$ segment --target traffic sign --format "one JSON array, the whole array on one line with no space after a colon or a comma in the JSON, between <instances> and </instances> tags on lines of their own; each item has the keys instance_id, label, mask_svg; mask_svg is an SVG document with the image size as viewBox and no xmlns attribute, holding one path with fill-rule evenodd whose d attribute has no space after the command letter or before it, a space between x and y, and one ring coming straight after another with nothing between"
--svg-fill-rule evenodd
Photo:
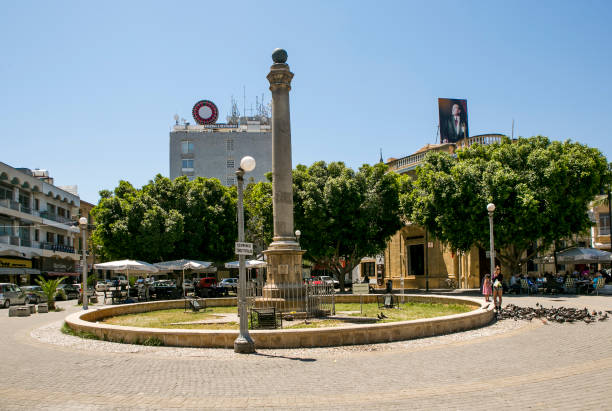
<instances>
[{"instance_id":1,"label":"traffic sign","mask_svg":"<svg viewBox=\"0 0 612 411\"><path fill-rule=\"evenodd\" d=\"M236 242L235 245L235 254L238 255L252 255L253 253L253 243L241 242Z\"/></svg>"}]
</instances>

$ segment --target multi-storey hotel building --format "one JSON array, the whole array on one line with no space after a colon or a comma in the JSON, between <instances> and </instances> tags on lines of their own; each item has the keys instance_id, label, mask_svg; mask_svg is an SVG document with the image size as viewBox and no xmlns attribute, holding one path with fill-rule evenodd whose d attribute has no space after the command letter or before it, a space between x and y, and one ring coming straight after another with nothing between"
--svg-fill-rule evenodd
<instances>
[{"instance_id":1,"label":"multi-storey hotel building","mask_svg":"<svg viewBox=\"0 0 612 411\"><path fill-rule=\"evenodd\" d=\"M0 162L0 282L10 282L20 285L32 283L35 276L41 274L48 276L79 276L74 266L80 257L75 251L75 242L78 237L79 229L73 225L79 213L80 200L78 195L56 186L46 170L15 168Z\"/></svg>"}]
</instances>

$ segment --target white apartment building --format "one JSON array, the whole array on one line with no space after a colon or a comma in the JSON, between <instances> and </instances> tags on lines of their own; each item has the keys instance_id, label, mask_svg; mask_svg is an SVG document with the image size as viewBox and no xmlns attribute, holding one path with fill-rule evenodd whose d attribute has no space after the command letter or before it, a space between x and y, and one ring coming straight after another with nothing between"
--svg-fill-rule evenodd
<instances>
[{"instance_id":1,"label":"white apartment building","mask_svg":"<svg viewBox=\"0 0 612 411\"><path fill-rule=\"evenodd\" d=\"M20 285L33 283L33 278L39 274L50 277L55 276L79 276L76 265L80 258L75 249L75 240L78 244L79 228L74 225L79 213L80 200L79 196L54 185L53 181L46 170L15 168L0 162L0 282L10 282Z\"/></svg>"}]
</instances>

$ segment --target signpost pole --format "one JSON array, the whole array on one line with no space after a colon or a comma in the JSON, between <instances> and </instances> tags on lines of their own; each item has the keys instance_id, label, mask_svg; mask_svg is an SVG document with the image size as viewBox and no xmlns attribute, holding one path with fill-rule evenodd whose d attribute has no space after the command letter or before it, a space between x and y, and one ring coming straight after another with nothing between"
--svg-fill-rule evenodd
<instances>
[{"instance_id":1,"label":"signpost pole","mask_svg":"<svg viewBox=\"0 0 612 411\"><path fill-rule=\"evenodd\" d=\"M246 280L244 250L236 248L239 255L239 288L238 299L240 327L239 335L234 342L234 351L238 353L251 353L255 352L254 343L249 334L248 329L248 323L246 305ZM243 201L243 179L245 171L242 167L244 159L236 172L237 179L238 209L238 241L244 243L244 224Z\"/></svg>"}]
</instances>

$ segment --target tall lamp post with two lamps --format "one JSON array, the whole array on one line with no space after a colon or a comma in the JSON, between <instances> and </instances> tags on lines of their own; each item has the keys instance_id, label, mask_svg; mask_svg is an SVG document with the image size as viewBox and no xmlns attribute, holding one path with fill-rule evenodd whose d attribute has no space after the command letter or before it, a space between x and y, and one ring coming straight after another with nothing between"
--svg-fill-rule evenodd
<instances>
[{"instance_id":1,"label":"tall lamp post with two lamps","mask_svg":"<svg viewBox=\"0 0 612 411\"><path fill-rule=\"evenodd\" d=\"M493 217L495 209L495 204L489 203L486 208L487 208L489 218L490 238L490 271L491 279L493 276L494 269L495 263L494 243L493 222Z\"/></svg>"},{"instance_id":2,"label":"tall lamp post with two lamps","mask_svg":"<svg viewBox=\"0 0 612 411\"><path fill-rule=\"evenodd\" d=\"M82 271L83 283L81 293L82 291L82 306L83 310L88 310L88 303L87 272L86 249L87 249L86 238L86 233L88 222L87 217L80 217L79 222L80 229L82 237Z\"/></svg>"},{"instance_id":3,"label":"tall lamp post with two lamps","mask_svg":"<svg viewBox=\"0 0 612 411\"><path fill-rule=\"evenodd\" d=\"M239 335L234 342L234 351L238 353L251 353L255 352L254 343L249 334L248 329L248 322L246 310L246 285L245 256L239 253L239 274L238 305L240 325L239 331ZM238 218L238 242L244 242L244 222L243 199L243 191L244 173L254 170L256 163L254 158L250 156L244 156L240 162L240 167L236 170L237 182L237 197L238 202L237 206Z\"/></svg>"}]
</instances>

